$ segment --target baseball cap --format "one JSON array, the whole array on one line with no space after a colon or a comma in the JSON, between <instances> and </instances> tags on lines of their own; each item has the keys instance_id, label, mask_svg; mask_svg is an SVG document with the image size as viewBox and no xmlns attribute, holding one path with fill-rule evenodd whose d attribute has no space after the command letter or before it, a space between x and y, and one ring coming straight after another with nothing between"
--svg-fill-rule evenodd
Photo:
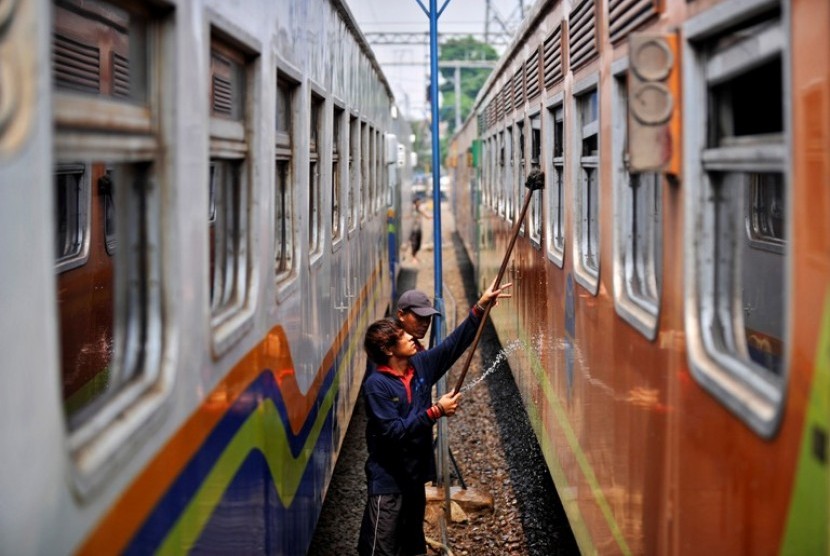
<instances>
[{"instance_id":1,"label":"baseball cap","mask_svg":"<svg viewBox=\"0 0 830 556\"><path fill-rule=\"evenodd\" d=\"M408 290L399 297L398 304L398 308L405 311L410 311L420 316L426 317L441 313L433 307L431 302L427 295L418 290Z\"/></svg>"}]
</instances>

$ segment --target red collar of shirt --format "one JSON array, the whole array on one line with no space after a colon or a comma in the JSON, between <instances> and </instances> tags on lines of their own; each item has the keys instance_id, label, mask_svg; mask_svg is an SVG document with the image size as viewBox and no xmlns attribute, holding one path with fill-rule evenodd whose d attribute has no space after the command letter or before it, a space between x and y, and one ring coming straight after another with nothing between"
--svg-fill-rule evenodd
<instances>
[{"instance_id":1,"label":"red collar of shirt","mask_svg":"<svg viewBox=\"0 0 830 556\"><path fill-rule=\"evenodd\" d=\"M412 399L410 383L414 375L414 368L410 365L403 375L389 367L384 365L377 366L377 371L378 371L401 380L406 390L408 403L411 403Z\"/></svg>"}]
</instances>

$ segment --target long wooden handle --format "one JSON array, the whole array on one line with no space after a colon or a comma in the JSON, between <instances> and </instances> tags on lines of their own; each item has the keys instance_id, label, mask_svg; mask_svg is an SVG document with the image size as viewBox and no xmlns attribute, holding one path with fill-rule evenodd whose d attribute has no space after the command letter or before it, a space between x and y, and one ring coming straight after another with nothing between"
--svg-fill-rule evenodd
<instances>
[{"instance_id":1,"label":"long wooden handle","mask_svg":"<svg viewBox=\"0 0 830 556\"><path fill-rule=\"evenodd\" d=\"M498 289L508 264L510 256L518 236L523 221L531 201L534 188L530 188L526 194L519 218L516 221L509 244L492 289ZM488 316L493 303L489 302L484 307L484 313L482 317L472 344L465 361L459 378L452 393L455 396L460 390L470 366L471 361L479 341ZM530 176L527 181L530 182Z\"/></svg>"}]
</instances>

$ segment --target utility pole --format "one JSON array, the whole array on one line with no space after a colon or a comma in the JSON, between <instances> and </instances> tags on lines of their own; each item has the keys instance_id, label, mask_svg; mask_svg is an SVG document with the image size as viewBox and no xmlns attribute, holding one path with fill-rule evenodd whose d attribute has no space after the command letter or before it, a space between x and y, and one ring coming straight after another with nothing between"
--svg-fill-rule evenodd
<instances>
[{"instance_id":1,"label":"utility pole","mask_svg":"<svg viewBox=\"0 0 830 556\"><path fill-rule=\"evenodd\" d=\"M454 73L455 109L455 130L458 131L461 127L461 66L456 64Z\"/></svg>"},{"instance_id":2,"label":"utility pole","mask_svg":"<svg viewBox=\"0 0 830 556\"><path fill-rule=\"evenodd\" d=\"M489 37L490 13L490 6L491 0L486 0L485 9L485 21L484 36L484 40L485 44L490 44Z\"/></svg>"}]
</instances>

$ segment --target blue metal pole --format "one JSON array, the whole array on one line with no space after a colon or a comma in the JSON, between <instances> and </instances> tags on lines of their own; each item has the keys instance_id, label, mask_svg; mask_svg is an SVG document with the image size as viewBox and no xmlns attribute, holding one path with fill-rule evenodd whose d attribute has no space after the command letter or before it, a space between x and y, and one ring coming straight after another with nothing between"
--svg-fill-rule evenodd
<instances>
[{"instance_id":1,"label":"blue metal pole","mask_svg":"<svg viewBox=\"0 0 830 556\"><path fill-rule=\"evenodd\" d=\"M438 64L438 40L437 31L439 12L437 8L437 0L430 0L429 18L430 22L430 70L431 80L430 84L431 104L432 154L433 204L434 275L435 293L436 302L443 301L442 280L443 271L442 266L442 243L440 173L439 105L438 88L439 75Z\"/></svg>"},{"instance_id":2,"label":"blue metal pole","mask_svg":"<svg viewBox=\"0 0 830 556\"><path fill-rule=\"evenodd\" d=\"M430 87L431 109L432 151L433 211L434 275L435 307L442 313L433 318L430 345L440 344L445 335L445 308L443 298L442 266L440 164L439 107L438 84L439 77L438 68L438 37L437 29L438 19L450 0L445 0L440 10L437 9L437 0L430 0L430 7L428 12L421 0L416 0L428 16L430 24ZM444 509L445 520L449 523L450 517L449 451L448 434L446 420L442 419L438 425L439 454L438 463L438 471L443 483L445 500ZM446 375L437 382L437 394L442 396L447 390ZM446 545L446 529L442 526L442 539Z\"/></svg>"},{"instance_id":3,"label":"blue metal pole","mask_svg":"<svg viewBox=\"0 0 830 556\"><path fill-rule=\"evenodd\" d=\"M430 27L430 76L432 155L433 209L434 274L435 305L438 310L444 312L442 275L443 277L441 240L442 236L441 215L440 165L440 154L438 84L439 77L438 68L438 20L441 14L447 6L450 0L445 0L439 11L437 7L437 0L430 0L429 10L425 7L421 0L416 0L429 19ZM433 318L433 331L431 335L434 344L440 343L444 336L444 326L440 314Z\"/></svg>"}]
</instances>

